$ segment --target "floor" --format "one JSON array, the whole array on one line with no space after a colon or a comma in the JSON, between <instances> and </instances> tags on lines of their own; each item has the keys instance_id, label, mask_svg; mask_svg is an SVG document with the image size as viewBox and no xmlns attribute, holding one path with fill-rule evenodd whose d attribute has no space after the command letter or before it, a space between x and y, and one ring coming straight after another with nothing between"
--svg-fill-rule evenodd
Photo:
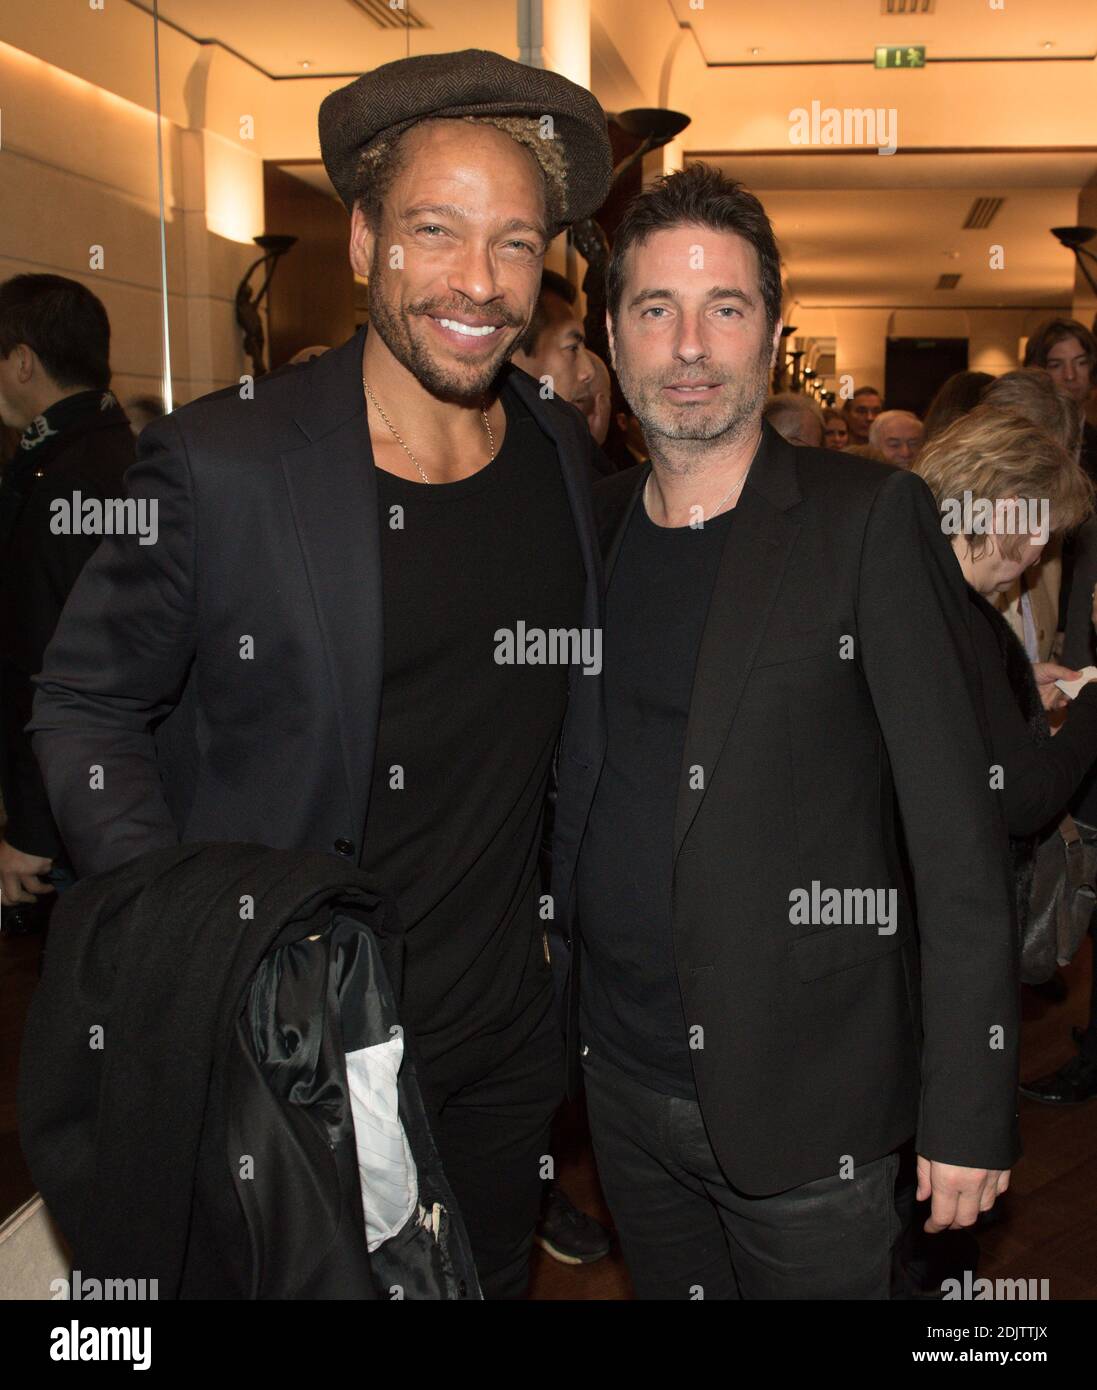
<instances>
[{"instance_id":1,"label":"floor","mask_svg":"<svg viewBox=\"0 0 1097 1390\"><path fill-rule=\"evenodd\" d=\"M1045 1107L1021 1099L1024 1153L1002 1206L1002 1219L981 1233L980 1276L1049 1279L1052 1299L1097 1299L1097 1099L1080 1107ZM23 1020L37 978L41 937L14 937L0 931L0 1164L0 1220L33 1192L33 1184L18 1148L15 1103L18 1049ZM1070 987L1065 1002L1051 1005L1025 990L1022 1075L1028 1079L1053 1069L1071 1055L1070 1027L1085 1021L1091 948L1088 938L1076 961L1064 973ZM631 1285L616 1247L609 1257L591 1266L563 1266L538 1249L534 1253L531 1296L540 1300L614 1300L631 1298ZM580 1110L567 1112L556 1154L560 1180L574 1202L606 1224L611 1224L600 1190Z\"/></svg>"}]
</instances>

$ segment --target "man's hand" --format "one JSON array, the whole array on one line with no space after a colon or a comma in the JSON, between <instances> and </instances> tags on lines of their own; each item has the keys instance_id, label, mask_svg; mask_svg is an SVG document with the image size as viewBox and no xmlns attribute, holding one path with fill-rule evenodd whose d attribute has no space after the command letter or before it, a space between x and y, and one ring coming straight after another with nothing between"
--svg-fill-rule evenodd
<instances>
[{"instance_id":1,"label":"man's hand","mask_svg":"<svg viewBox=\"0 0 1097 1390\"><path fill-rule=\"evenodd\" d=\"M4 906L35 902L38 896L55 891L54 886L43 881L39 876L49 873L53 860L21 852L5 840L0 840L0 892Z\"/></svg>"},{"instance_id":2,"label":"man's hand","mask_svg":"<svg viewBox=\"0 0 1097 1390\"><path fill-rule=\"evenodd\" d=\"M928 1233L936 1233L947 1229L958 1230L975 1225L979 1212L990 1210L998 1196L1008 1189L1010 1170L985 1170L937 1162L918 1154L917 1159L917 1201L932 1197L931 1213L923 1228Z\"/></svg>"},{"instance_id":3,"label":"man's hand","mask_svg":"<svg viewBox=\"0 0 1097 1390\"><path fill-rule=\"evenodd\" d=\"M1082 673L1052 662L1033 663L1032 670L1044 709L1048 711L1063 709L1070 703L1069 699L1054 683L1057 679L1070 680L1077 679Z\"/></svg>"}]
</instances>

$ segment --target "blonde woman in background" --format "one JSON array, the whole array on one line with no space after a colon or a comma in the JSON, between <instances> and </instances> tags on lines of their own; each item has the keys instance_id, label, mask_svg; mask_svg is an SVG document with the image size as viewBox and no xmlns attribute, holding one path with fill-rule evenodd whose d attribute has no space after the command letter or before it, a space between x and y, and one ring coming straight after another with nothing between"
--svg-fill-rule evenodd
<instances>
[{"instance_id":1,"label":"blonde woman in background","mask_svg":"<svg viewBox=\"0 0 1097 1390\"><path fill-rule=\"evenodd\" d=\"M1060 653L1060 592L1063 580L1063 537L1061 533L1048 543L1038 560L1010 588L997 594L994 605L1002 612L1033 662L1045 662ZM1079 458L1083 418L1077 402L1057 392L1051 374L1040 368L1025 368L1009 372L991 382L984 390L980 403L1022 416L1057 440L1072 460Z\"/></svg>"}]
</instances>

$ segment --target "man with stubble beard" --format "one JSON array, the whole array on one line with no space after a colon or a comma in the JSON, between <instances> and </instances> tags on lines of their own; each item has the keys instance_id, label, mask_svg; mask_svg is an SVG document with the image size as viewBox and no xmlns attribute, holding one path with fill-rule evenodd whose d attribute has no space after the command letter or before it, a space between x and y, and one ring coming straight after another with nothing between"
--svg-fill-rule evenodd
<instances>
[{"instance_id":1,"label":"man with stubble beard","mask_svg":"<svg viewBox=\"0 0 1097 1390\"><path fill-rule=\"evenodd\" d=\"M595 485L606 556L605 711L588 695L570 711L559 760L554 890L573 942L569 1051L581 1059L598 1170L637 1292L642 1298L888 1298L891 1248L900 1226L893 1196L901 1145L916 1137L920 1197L931 1199L927 1231L971 1226L1005 1188L1017 1150L1015 1097L1018 1039L1016 952L1004 823L992 784L969 636L965 585L927 488L906 470L784 442L761 418L770 371L781 339L781 264L770 224L758 199L711 168L694 164L639 195L617 227L607 285L609 339L623 392L643 427L652 461Z\"/></svg>"},{"instance_id":2,"label":"man with stubble beard","mask_svg":"<svg viewBox=\"0 0 1097 1390\"><path fill-rule=\"evenodd\" d=\"M546 784L571 686L595 685L578 659L499 661L500 632L600 629L600 569L589 496L591 441L583 416L506 363L533 314L546 246L561 227L596 210L608 190L611 162L604 113L590 94L559 76L474 50L391 62L326 97L318 121L325 166L351 217L350 264L370 281L370 325L337 349L258 382L252 400L230 387L146 427L128 489L159 502L161 542L154 547L110 537L82 578L45 658L32 728L54 810L82 875L182 840L233 840L331 852L359 865L394 894L406 941L401 1021L414 1040L443 1165L466 1222L486 1297L523 1294L551 1118L563 1091L562 1055L538 873ZM89 791L88 766L103 768L103 788Z\"/></svg>"}]
</instances>

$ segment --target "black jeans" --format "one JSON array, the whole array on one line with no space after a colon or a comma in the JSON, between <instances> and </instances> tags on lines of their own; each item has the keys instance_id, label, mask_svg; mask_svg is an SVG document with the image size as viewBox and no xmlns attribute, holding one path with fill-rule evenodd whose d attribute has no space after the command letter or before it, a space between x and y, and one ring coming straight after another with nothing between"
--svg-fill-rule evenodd
<instances>
[{"instance_id":1,"label":"black jeans","mask_svg":"<svg viewBox=\"0 0 1097 1390\"><path fill-rule=\"evenodd\" d=\"M542 1168L551 1151L550 1126L564 1093L563 1043L556 1007L550 990L544 998L545 1014L532 1035L520 1049L485 1076L475 1078L448 1097L431 1116L433 1132L445 1172L466 1225L484 1296L488 1299L518 1299L527 1292L532 1241L542 1194Z\"/></svg>"},{"instance_id":2,"label":"black jeans","mask_svg":"<svg viewBox=\"0 0 1097 1390\"><path fill-rule=\"evenodd\" d=\"M889 1299L891 1251L901 1229L893 1198L899 1157L895 1153L859 1166L851 1178L836 1174L772 1196L752 1197L738 1191L726 1179L714 1156L697 1102L663 1095L638 1084L588 1047L583 1058L590 1125L599 1174L638 1298L650 1299Z\"/></svg>"}]
</instances>

